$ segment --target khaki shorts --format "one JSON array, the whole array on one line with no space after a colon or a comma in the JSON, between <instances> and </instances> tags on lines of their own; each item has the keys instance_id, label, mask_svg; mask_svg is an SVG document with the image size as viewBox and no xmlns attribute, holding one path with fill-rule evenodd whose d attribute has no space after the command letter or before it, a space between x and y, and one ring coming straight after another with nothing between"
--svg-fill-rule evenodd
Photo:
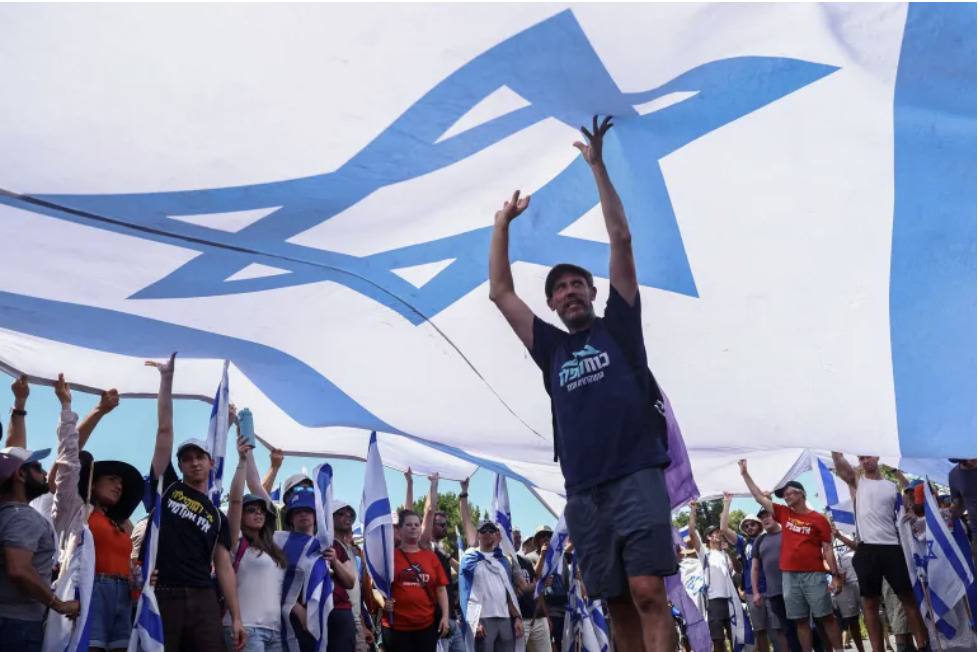
<instances>
[{"instance_id":1,"label":"khaki shorts","mask_svg":"<svg viewBox=\"0 0 978 652\"><path fill-rule=\"evenodd\" d=\"M752 596L748 596L747 602L751 626L754 631L767 631L773 629L780 629L780 621L771 609L769 601L765 598L762 598L761 607L755 607Z\"/></svg>"},{"instance_id":2,"label":"khaki shorts","mask_svg":"<svg viewBox=\"0 0 978 652\"><path fill-rule=\"evenodd\" d=\"M894 591L885 581L882 586L883 607L885 610L886 617L893 635L904 635L909 633L909 626L905 610L902 604Z\"/></svg>"}]
</instances>

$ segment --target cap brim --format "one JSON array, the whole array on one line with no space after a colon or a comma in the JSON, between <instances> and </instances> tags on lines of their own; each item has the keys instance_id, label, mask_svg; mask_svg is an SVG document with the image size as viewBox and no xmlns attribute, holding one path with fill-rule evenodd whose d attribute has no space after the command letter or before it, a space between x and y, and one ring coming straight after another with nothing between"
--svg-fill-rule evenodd
<instances>
[{"instance_id":1,"label":"cap brim","mask_svg":"<svg viewBox=\"0 0 978 652\"><path fill-rule=\"evenodd\" d=\"M46 459L51 453L51 448L46 448L33 451L32 454L22 463L29 463Z\"/></svg>"}]
</instances>

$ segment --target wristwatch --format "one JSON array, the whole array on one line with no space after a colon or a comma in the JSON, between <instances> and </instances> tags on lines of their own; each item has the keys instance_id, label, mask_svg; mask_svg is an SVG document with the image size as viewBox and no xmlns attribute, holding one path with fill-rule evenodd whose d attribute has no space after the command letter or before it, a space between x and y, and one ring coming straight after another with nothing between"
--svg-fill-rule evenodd
<instances>
[{"instance_id":1,"label":"wristwatch","mask_svg":"<svg viewBox=\"0 0 978 652\"><path fill-rule=\"evenodd\" d=\"M27 411L26 410L14 408L12 407L10 410L10 414L13 415L25 417L27 415Z\"/></svg>"}]
</instances>

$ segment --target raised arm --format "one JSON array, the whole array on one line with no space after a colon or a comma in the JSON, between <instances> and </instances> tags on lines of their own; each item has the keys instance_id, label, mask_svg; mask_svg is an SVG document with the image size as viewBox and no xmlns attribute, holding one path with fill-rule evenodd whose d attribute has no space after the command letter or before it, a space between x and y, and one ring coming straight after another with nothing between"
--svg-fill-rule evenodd
<instances>
[{"instance_id":1,"label":"raised arm","mask_svg":"<svg viewBox=\"0 0 978 652\"><path fill-rule=\"evenodd\" d=\"M493 232L491 237L489 266L490 298L504 316L525 347L532 351L533 343L533 324L534 316L531 309L516 295L509 256L509 224L527 208L530 200L529 196L520 199L518 189L495 215Z\"/></svg>"},{"instance_id":2,"label":"raised arm","mask_svg":"<svg viewBox=\"0 0 978 652\"><path fill-rule=\"evenodd\" d=\"M160 387L158 397L158 428L152 464L153 475L157 478L162 477L171 461L174 435L173 426L173 409L172 390L176 353L174 352L168 362L163 363L148 361L144 364L157 368L160 374Z\"/></svg>"},{"instance_id":3,"label":"raised arm","mask_svg":"<svg viewBox=\"0 0 978 652\"><path fill-rule=\"evenodd\" d=\"M14 402L8 425L6 443L6 447L15 447L26 448L26 404L30 390L27 374L23 374L11 384L11 388L14 398Z\"/></svg>"},{"instance_id":4,"label":"raised arm","mask_svg":"<svg viewBox=\"0 0 978 652\"><path fill-rule=\"evenodd\" d=\"M406 495L403 509L408 510L414 510L413 475L410 467L409 466L405 472L406 488Z\"/></svg>"},{"instance_id":5,"label":"raised arm","mask_svg":"<svg viewBox=\"0 0 978 652\"><path fill-rule=\"evenodd\" d=\"M270 450L270 465L261 483L266 492L269 493L273 490L276 479L284 459L284 455L281 449L275 448Z\"/></svg>"},{"instance_id":6,"label":"raised arm","mask_svg":"<svg viewBox=\"0 0 978 652\"><path fill-rule=\"evenodd\" d=\"M900 469L895 468L888 465L881 465L881 469L887 469L891 471L897 480L898 485L901 492L906 489L909 484L909 480Z\"/></svg>"},{"instance_id":7,"label":"raised arm","mask_svg":"<svg viewBox=\"0 0 978 652\"><path fill-rule=\"evenodd\" d=\"M835 469L840 478L853 488L857 483L857 475L848 461L842 453L833 451L832 454L833 461Z\"/></svg>"},{"instance_id":8,"label":"raised arm","mask_svg":"<svg viewBox=\"0 0 978 652\"><path fill-rule=\"evenodd\" d=\"M58 450L56 466L59 470L56 476L51 516L56 532L68 535L81 531L85 523L84 500L79 492L79 484L80 468L77 423L77 414L72 411L72 398L69 386L63 374L59 374L55 387L55 393L61 404L61 410L58 428ZM83 485L87 487L87 477Z\"/></svg>"},{"instance_id":9,"label":"raised arm","mask_svg":"<svg viewBox=\"0 0 978 652\"><path fill-rule=\"evenodd\" d=\"M99 401L93 409L84 418L78 425L79 443L79 448L83 450L92 433L102 418L108 414L119 405L120 399L118 391L114 388L102 393Z\"/></svg>"},{"instance_id":10,"label":"raised arm","mask_svg":"<svg viewBox=\"0 0 978 652\"><path fill-rule=\"evenodd\" d=\"M460 517L463 523L466 545L473 548L477 542L477 537L476 528L471 519L468 502L469 477L461 481L460 508Z\"/></svg>"},{"instance_id":11,"label":"raised arm","mask_svg":"<svg viewBox=\"0 0 978 652\"><path fill-rule=\"evenodd\" d=\"M729 527L729 514L732 500L732 496L730 493L724 492L723 497L723 507L720 520L720 529L730 544L735 546L737 544L738 536L737 534L733 529Z\"/></svg>"},{"instance_id":12,"label":"raised arm","mask_svg":"<svg viewBox=\"0 0 978 652\"><path fill-rule=\"evenodd\" d=\"M748 489L754 498L756 502L773 515L775 512L773 502L767 494L758 487L749 474L746 461L742 458L739 462L740 471L743 478Z\"/></svg>"},{"instance_id":13,"label":"raised arm","mask_svg":"<svg viewBox=\"0 0 978 652\"><path fill-rule=\"evenodd\" d=\"M634 305L638 290L638 283L630 230L622 203L612 183L603 159L603 137L613 125L611 116L607 116L599 125L597 116L593 117L592 132L581 126L581 131L589 143L574 142L574 146L580 150L584 159L590 166L596 182L606 228L610 244L610 263L609 276L611 284L629 305Z\"/></svg>"},{"instance_id":14,"label":"raised arm","mask_svg":"<svg viewBox=\"0 0 978 652\"><path fill-rule=\"evenodd\" d=\"M437 509L437 491L439 479L439 473L429 476L430 486L428 495L426 499L424 513L422 523L422 533L419 543L422 548L427 550L431 548L431 544L433 537L433 528L434 514Z\"/></svg>"},{"instance_id":15,"label":"raised arm","mask_svg":"<svg viewBox=\"0 0 978 652\"><path fill-rule=\"evenodd\" d=\"M702 542L698 532L696 514L698 502L692 500L689 504L690 516L688 524L691 548L698 553L702 547Z\"/></svg>"},{"instance_id":16,"label":"raised arm","mask_svg":"<svg viewBox=\"0 0 978 652\"><path fill-rule=\"evenodd\" d=\"M247 459L252 447L245 444L243 439L239 436L237 442L237 448L239 460L231 484L229 494L229 503L227 511L230 539L233 548L237 545L240 534L243 504L242 505L247 472Z\"/></svg>"}]
</instances>

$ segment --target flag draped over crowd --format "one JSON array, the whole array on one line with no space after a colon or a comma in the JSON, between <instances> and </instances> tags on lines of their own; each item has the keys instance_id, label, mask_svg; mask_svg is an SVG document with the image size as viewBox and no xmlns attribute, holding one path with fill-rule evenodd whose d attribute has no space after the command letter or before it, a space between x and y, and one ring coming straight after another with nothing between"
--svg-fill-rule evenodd
<instances>
[{"instance_id":1,"label":"flag draped over crowd","mask_svg":"<svg viewBox=\"0 0 978 652\"><path fill-rule=\"evenodd\" d=\"M564 484L552 457L551 414L538 369L487 297L487 254L493 214L517 187L534 198L510 236L516 290L543 320L558 322L544 300L543 277L556 262L573 261L594 271L600 315L607 295L608 243L593 184L573 142L594 113L616 116L603 153L632 225L649 361L688 446L690 464L704 496L741 487L735 461L749 452L759 484L772 487L808 447L877 453L909 472L949 457L976 457L975 5L971 4L661 4L642 5L397 5L378 12L360 5L228 5L66 6L56 22L42 5L0 7L0 54L7 64L0 111L0 238L11 244L0 259L0 366L50 380L63 371L78 389L118 388L124 397L154 395L157 381L141 361L181 351L173 395L210 401L226 359L233 400L254 410L268 443L287 452L364 458L372 430L386 465L457 480L482 467L528 485L558 514Z\"/></svg>"}]
</instances>

